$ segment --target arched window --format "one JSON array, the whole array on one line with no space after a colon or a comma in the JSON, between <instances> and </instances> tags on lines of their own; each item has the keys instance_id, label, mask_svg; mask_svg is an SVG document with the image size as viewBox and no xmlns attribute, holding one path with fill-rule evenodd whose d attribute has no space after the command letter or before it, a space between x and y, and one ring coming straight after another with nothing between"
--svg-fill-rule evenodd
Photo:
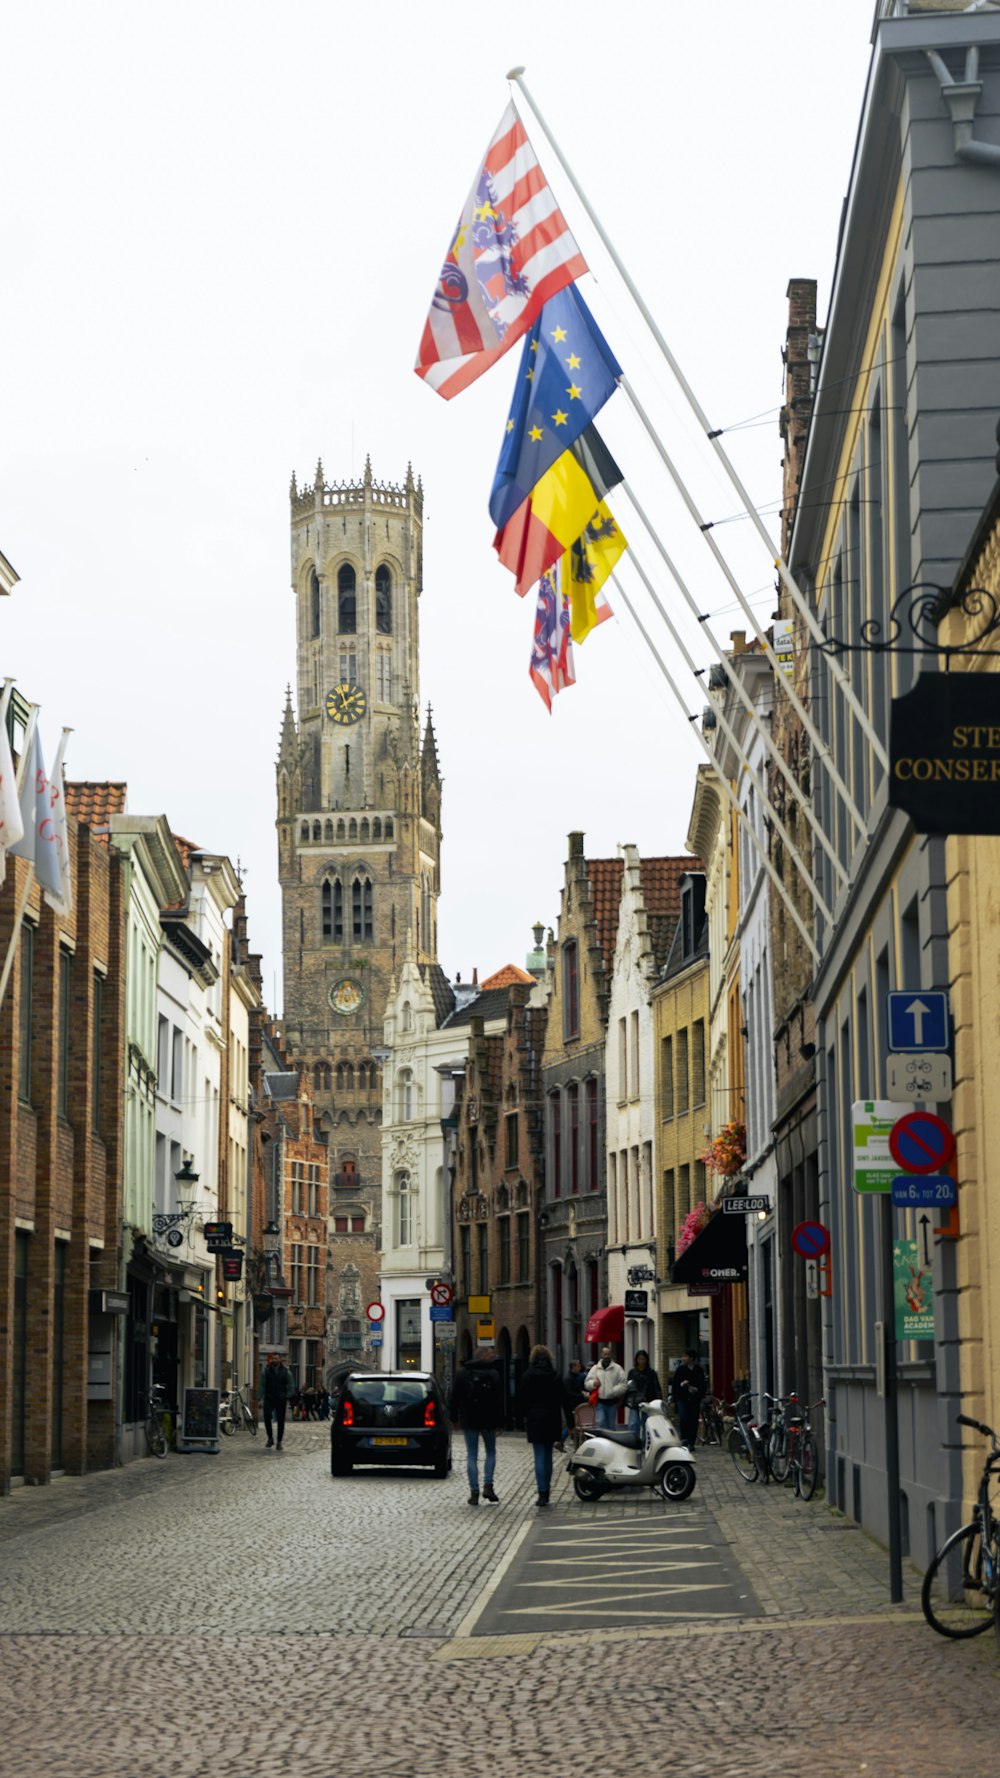
<instances>
[{"instance_id":1,"label":"arched window","mask_svg":"<svg viewBox=\"0 0 1000 1778\"><path fill-rule=\"evenodd\" d=\"M343 942L343 891L339 878L325 879L322 886L322 935L324 939L336 942Z\"/></svg>"},{"instance_id":2,"label":"arched window","mask_svg":"<svg viewBox=\"0 0 1000 1778\"><path fill-rule=\"evenodd\" d=\"M344 843L346 838L346 830L344 821L341 819L337 821L336 836L336 840L338 844Z\"/></svg>"},{"instance_id":3,"label":"arched window","mask_svg":"<svg viewBox=\"0 0 1000 1778\"><path fill-rule=\"evenodd\" d=\"M352 841L356 841L358 836L357 819L352 819L349 824L348 831L348 838Z\"/></svg>"},{"instance_id":4,"label":"arched window","mask_svg":"<svg viewBox=\"0 0 1000 1778\"><path fill-rule=\"evenodd\" d=\"M349 1060L343 1064L344 1074L344 1085L346 1091L354 1091L354 1072L353 1065Z\"/></svg>"},{"instance_id":5,"label":"arched window","mask_svg":"<svg viewBox=\"0 0 1000 1778\"><path fill-rule=\"evenodd\" d=\"M403 1004L402 1019L402 1028L404 1032L411 1032L413 1028L412 1004L408 1001Z\"/></svg>"},{"instance_id":6,"label":"arched window","mask_svg":"<svg viewBox=\"0 0 1000 1778\"><path fill-rule=\"evenodd\" d=\"M357 625L356 578L354 568L348 564L343 564L338 573L338 633L343 634L356 634Z\"/></svg>"},{"instance_id":7,"label":"arched window","mask_svg":"<svg viewBox=\"0 0 1000 1778\"><path fill-rule=\"evenodd\" d=\"M308 842L310 831L308 822L302 822L300 837L302 842Z\"/></svg>"},{"instance_id":8,"label":"arched window","mask_svg":"<svg viewBox=\"0 0 1000 1778\"><path fill-rule=\"evenodd\" d=\"M409 1173L402 1172L397 1177L398 1205L398 1245L402 1247L413 1243L413 1197Z\"/></svg>"},{"instance_id":9,"label":"arched window","mask_svg":"<svg viewBox=\"0 0 1000 1778\"><path fill-rule=\"evenodd\" d=\"M317 821L313 823L312 836L314 842L319 842L321 839L321 823Z\"/></svg>"},{"instance_id":10,"label":"arched window","mask_svg":"<svg viewBox=\"0 0 1000 1778\"><path fill-rule=\"evenodd\" d=\"M358 1084L359 1090L366 1091L368 1084L368 1067L367 1063L363 1062L359 1064L358 1073Z\"/></svg>"},{"instance_id":11,"label":"arched window","mask_svg":"<svg viewBox=\"0 0 1000 1778\"><path fill-rule=\"evenodd\" d=\"M385 823L384 836L386 840L392 839L394 830L393 822L391 818L387 818Z\"/></svg>"},{"instance_id":12,"label":"arched window","mask_svg":"<svg viewBox=\"0 0 1000 1778\"><path fill-rule=\"evenodd\" d=\"M367 874L362 873L355 877L352 886L352 935L355 940L371 940L373 936L373 894L371 881Z\"/></svg>"},{"instance_id":13,"label":"arched window","mask_svg":"<svg viewBox=\"0 0 1000 1778\"><path fill-rule=\"evenodd\" d=\"M375 817L373 823L373 840L377 842L381 840L382 836L382 825L381 818Z\"/></svg>"},{"instance_id":14,"label":"arched window","mask_svg":"<svg viewBox=\"0 0 1000 1778\"><path fill-rule=\"evenodd\" d=\"M342 1091L344 1083L344 1064L338 1063L336 1067L336 1087L338 1091Z\"/></svg>"},{"instance_id":15,"label":"arched window","mask_svg":"<svg viewBox=\"0 0 1000 1778\"><path fill-rule=\"evenodd\" d=\"M311 572L309 593L310 607L310 634L312 638L319 638L321 631L321 600L319 579L314 567Z\"/></svg>"},{"instance_id":16,"label":"arched window","mask_svg":"<svg viewBox=\"0 0 1000 1778\"><path fill-rule=\"evenodd\" d=\"M388 635L392 634L392 582L389 570L384 564L376 570L375 580L376 598L376 628L378 633Z\"/></svg>"},{"instance_id":17,"label":"arched window","mask_svg":"<svg viewBox=\"0 0 1000 1778\"><path fill-rule=\"evenodd\" d=\"M332 821L328 819L324 825L324 841L332 844L334 836L334 830Z\"/></svg>"},{"instance_id":18,"label":"arched window","mask_svg":"<svg viewBox=\"0 0 1000 1778\"><path fill-rule=\"evenodd\" d=\"M370 825L367 818L363 818L360 825L360 839L361 843L368 843L370 839Z\"/></svg>"}]
</instances>

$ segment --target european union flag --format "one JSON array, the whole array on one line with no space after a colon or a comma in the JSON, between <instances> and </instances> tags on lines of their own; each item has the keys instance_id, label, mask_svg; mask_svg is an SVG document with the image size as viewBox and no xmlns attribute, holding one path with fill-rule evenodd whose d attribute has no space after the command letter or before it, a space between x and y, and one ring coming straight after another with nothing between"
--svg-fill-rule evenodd
<instances>
[{"instance_id":1,"label":"european union flag","mask_svg":"<svg viewBox=\"0 0 1000 1778\"><path fill-rule=\"evenodd\" d=\"M571 447L613 393L623 372L575 285L571 285L546 302L525 343L517 383L489 503L490 513L499 530L503 528L545 473Z\"/></svg>"}]
</instances>

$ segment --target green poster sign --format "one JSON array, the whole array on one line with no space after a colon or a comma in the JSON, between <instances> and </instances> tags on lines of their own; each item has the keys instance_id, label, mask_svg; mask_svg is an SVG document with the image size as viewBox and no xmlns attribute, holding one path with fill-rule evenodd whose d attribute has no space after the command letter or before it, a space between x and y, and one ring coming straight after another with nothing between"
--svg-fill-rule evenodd
<instances>
[{"instance_id":1,"label":"green poster sign","mask_svg":"<svg viewBox=\"0 0 1000 1778\"><path fill-rule=\"evenodd\" d=\"M857 1193L890 1192L892 1180L900 1171L889 1150L889 1136L896 1122L913 1108L907 1104L883 1101L863 1101L852 1104L852 1184Z\"/></svg>"},{"instance_id":2,"label":"green poster sign","mask_svg":"<svg viewBox=\"0 0 1000 1778\"><path fill-rule=\"evenodd\" d=\"M921 1265L918 1259L918 1242L914 1239L899 1238L893 1242L893 1257L895 1328L897 1340L929 1339L934 1337L932 1270L931 1264Z\"/></svg>"}]
</instances>

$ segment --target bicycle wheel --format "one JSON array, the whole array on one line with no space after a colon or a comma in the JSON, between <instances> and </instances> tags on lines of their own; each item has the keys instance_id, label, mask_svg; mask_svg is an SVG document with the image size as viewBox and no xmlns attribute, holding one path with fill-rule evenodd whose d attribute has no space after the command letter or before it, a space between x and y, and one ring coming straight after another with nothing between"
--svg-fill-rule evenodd
<instances>
[{"instance_id":1,"label":"bicycle wheel","mask_svg":"<svg viewBox=\"0 0 1000 1778\"><path fill-rule=\"evenodd\" d=\"M729 1434L728 1449L738 1473L748 1483L756 1480L758 1472L756 1458L738 1428L734 1427Z\"/></svg>"},{"instance_id":2,"label":"bicycle wheel","mask_svg":"<svg viewBox=\"0 0 1000 1778\"><path fill-rule=\"evenodd\" d=\"M787 1430L783 1426L773 1428L770 1435L767 1451L769 1468L777 1483L784 1483L789 1473L789 1442Z\"/></svg>"},{"instance_id":3,"label":"bicycle wheel","mask_svg":"<svg viewBox=\"0 0 1000 1778\"><path fill-rule=\"evenodd\" d=\"M231 1403L220 1410L219 1429L221 1436L233 1436L237 1429L236 1421L233 1414Z\"/></svg>"},{"instance_id":4,"label":"bicycle wheel","mask_svg":"<svg viewBox=\"0 0 1000 1778\"><path fill-rule=\"evenodd\" d=\"M150 1415L147 1419L145 1427L145 1434L150 1454L157 1458L166 1458L168 1443L163 1427L161 1419L157 1416Z\"/></svg>"},{"instance_id":5,"label":"bicycle wheel","mask_svg":"<svg viewBox=\"0 0 1000 1778\"><path fill-rule=\"evenodd\" d=\"M258 1422L256 1417L247 1405L245 1401L241 1397L240 1404L246 1429L250 1432L252 1436L256 1436L258 1429Z\"/></svg>"},{"instance_id":6,"label":"bicycle wheel","mask_svg":"<svg viewBox=\"0 0 1000 1778\"><path fill-rule=\"evenodd\" d=\"M806 1432L800 1440L798 1463L798 1487L801 1497L807 1501L811 1499L816 1489L819 1478L819 1466L818 1447L812 1433Z\"/></svg>"},{"instance_id":7,"label":"bicycle wheel","mask_svg":"<svg viewBox=\"0 0 1000 1778\"><path fill-rule=\"evenodd\" d=\"M983 1553L978 1522L970 1522L949 1537L935 1556L924 1577L921 1593L922 1610L930 1626L941 1635L954 1639L967 1639L987 1631L995 1621L996 1613L983 1584Z\"/></svg>"}]
</instances>

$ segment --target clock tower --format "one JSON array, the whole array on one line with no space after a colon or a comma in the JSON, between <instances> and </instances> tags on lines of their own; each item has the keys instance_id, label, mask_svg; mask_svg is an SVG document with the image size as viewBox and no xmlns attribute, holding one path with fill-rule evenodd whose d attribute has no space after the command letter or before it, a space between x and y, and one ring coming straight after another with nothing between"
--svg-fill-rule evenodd
<instances>
[{"instance_id":1,"label":"clock tower","mask_svg":"<svg viewBox=\"0 0 1000 1778\"><path fill-rule=\"evenodd\" d=\"M381 1045L388 990L411 941L419 964L436 965L441 828L441 781L430 714L420 738L418 608L421 588L423 490L408 468L403 485L377 483L368 461L360 482L328 485L320 461L311 486L291 485L291 571L297 629L297 720L287 695L277 765L277 833L283 909L284 1045L309 1082L330 1150L330 1206L334 1300L327 1306L335 1322L359 1319L343 1309L377 1283L380 1224ZM349 1244L360 1276L347 1295L337 1287L343 1235L368 1237ZM331 1324L327 1354L336 1357L343 1347ZM373 1276L363 1256L376 1255Z\"/></svg>"}]
</instances>

